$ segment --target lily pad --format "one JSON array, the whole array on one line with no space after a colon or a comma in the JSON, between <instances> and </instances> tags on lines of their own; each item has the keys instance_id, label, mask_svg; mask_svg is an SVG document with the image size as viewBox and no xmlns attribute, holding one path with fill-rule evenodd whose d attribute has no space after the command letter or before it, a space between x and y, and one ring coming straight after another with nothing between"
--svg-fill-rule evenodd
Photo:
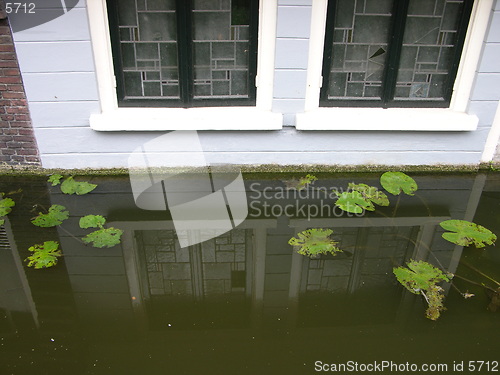
<instances>
[{"instance_id":1,"label":"lily pad","mask_svg":"<svg viewBox=\"0 0 500 375\"><path fill-rule=\"evenodd\" d=\"M387 195L376 187L367 185L362 183L360 184L349 183L348 188L352 191L356 191L360 193L365 199L380 206L389 206L389 201Z\"/></svg>"},{"instance_id":2,"label":"lily pad","mask_svg":"<svg viewBox=\"0 0 500 375\"><path fill-rule=\"evenodd\" d=\"M333 254L343 251L337 247L337 242L329 237L333 232L331 229L309 229L297 234L298 238L293 237L287 242L291 245L297 247L297 252L300 254L312 257L322 254L332 253Z\"/></svg>"},{"instance_id":3,"label":"lily pad","mask_svg":"<svg viewBox=\"0 0 500 375\"><path fill-rule=\"evenodd\" d=\"M390 193L394 195L398 195L402 192L408 195L414 195L414 193L418 188L418 186L414 179L402 172L386 172L380 177L380 182L383 188Z\"/></svg>"},{"instance_id":4,"label":"lily pad","mask_svg":"<svg viewBox=\"0 0 500 375\"><path fill-rule=\"evenodd\" d=\"M49 208L48 213L39 213L39 215L31 220L33 224L39 227L53 227L61 224L65 220L69 217L69 213L64 206L58 205L53 205Z\"/></svg>"},{"instance_id":5,"label":"lily pad","mask_svg":"<svg viewBox=\"0 0 500 375\"><path fill-rule=\"evenodd\" d=\"M371 201L366 199L360 192L356 191L349 192L337 193L338 198L335 204L336 206L343 210L347 212L354 213L361 213L365 210L374 211L375 209Z\"/></svg>"},{"instance_id":6,"label":"lily pad","mask_svg":"<svg viewBox=\"0 0 500 375\"><path fill-rule=\"evenodd\" d=\"M5 216L11 212L13 207L15 206L15 202L10 198L4 198L0 200L0 217Z\"/></svg>"},{"instance_id":7,"label":"lily pad","mask_svg":"<svg viewBox=\"0 0 500 375\"><path fill-rule=\"evenodd\" d=\"M478 248L485 247L486 244L491 245L496 241L497 237L496 235L486 228L480 225L464 220L447 220L440 223L440 226L444 229L450 231L442 234L443 238L450 242L463 246L475 245Z\"/></svg>"},{"instance_id":8,"label":"lily pad","mask_svg":"<svg viewBox=\"0 0 500 375\"><path fill-rule=\"evenodd\" d=\"M407 263L408 268L402 267L394 268L393 271L399 283L411 292L419 295L421 290L427 290L438 282L443 281L449 281L450 278L437 268L430 264L424 261L415 261L413 260Z\"/></svg>"},{"instance_id":9,"label":"lily pad","mask_svg":"<svg viewBox=\"0 0 500 375\"><path fill-rule=\"evenodd\" d=\"M426 317L432 320L437 320L440 316L441 311L446 310L443 304L444 296L444 289L437 284L442 281L450 281L453 275L444 273L440 270L427 262L421 261L415 261L413 260L407 263L408 268L402 267L394 268L393 271L399 283L412 293L423 295L428 305L426 312Z\"/></svg>"},{"instance_id":10,"label":"lily pad","mask_svg":"<svg viewBox=\"0 0 500 375\"><path fill-rule=\"evenodd\" d=\"M36 269L47 268L51 267L57 264L58 258L63 255L59 249L59 243L55 241L47 241L42 244L38 244L31 246L28 250L34 253L24 261L29 261L28 266Z\"/></svg>"},{"instance_id":11,"label":"lily pad","mask_svg":"<svg viewBox=\"0 0 500 375\"><path fill-rule=\"evenodd\" d=\"M120 243L123 232L122 230L115 228L112 227L108 228L103 228L90 233L81 239L86 243L90 243L97 248L112 247Z\"/></svg>"},{"instance_id":12,"label":"lily pad","mask_svg":"<svg viewBox=\"0 0 500 375\"><path fill-rule=\"evenodd\" d=\"M312 184L313 182L317 180L317 177L313 175L309 174L306 175L306 176L299 179L290 180L284 181L288 189L292 189L301 190L305 189L308 185Z\"/></svg>"},{"instance_id":13,"label":"lily pad","mask_svg":"<svg viewBox=\"0 0 500 375\"><path fill-rule=\"evenodd\" d=\"M52 184L52 186L56 186L60 184L63 177L62 175L58 174L53 174L48 178L48 182Z\"/></svg>"},{"instance_id":14,"label":"lily pad","mask_svg":"<svg viewBox=\"0 0 500 375\"><path fill-rule=\"evenodd\" d=\"M70 194L83 195L88 193L94 190L97 186L96 184L92 184L87 182L83 182L75 181L73 177L67 177L61 185L61 191L65 194Z\"/></svg>"},{"instance_id":15,"label":"lily pad","mask_svg":"<svg viewBox=\"0 0 500 375\"><path fill-rule=\"evenodd\" d=\"M81 218L80 219L79 224L80 228L86 229L89 228L103 228L103 226L106 222L106 220L103 216L99 215L87 215Z\"/></svg>"}]
</instances>

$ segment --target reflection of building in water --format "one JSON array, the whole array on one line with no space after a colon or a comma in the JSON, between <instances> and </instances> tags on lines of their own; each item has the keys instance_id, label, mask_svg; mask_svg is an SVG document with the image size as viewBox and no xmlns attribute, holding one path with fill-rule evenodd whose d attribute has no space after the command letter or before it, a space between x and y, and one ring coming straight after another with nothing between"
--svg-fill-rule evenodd
<instances>
[{"instance_id":1,"label":"reflection of building in water","mask_svg":"<svg viewBox=\"0 0 500 375\"><path fill-rule=\"evenodd\" d=\"M237 293L244 293L247 288L247 257L252 253L251 230L237 229L189 248L180 248L174 230L143 230L135 232L139 251L143 252L149 286L148 292L151 296L170 295L192 295L196 297Z\"/></svg>"},{"instance_id":2,"label":"reflection of building in water","mask_svg":"<svg viewBox=\"0 0 500 375\"><path fill-rule=\"evenodd\" d=\"M307 220L285 216L247 220L236 229L216 238L188 248L180 248L175 236L173 223L164 215L155 215L135 208L127 182L107 185L105 180L99 186L100 191L88 196L94 213L108 217L108 225L124 229L122 244L109 249L94 249L79 242L73 235L82 236L89 231L78 231L78 218L89 213L88 207L54 190L51 194L51 203L65 205L72 215L64 225L72 234L59 228L57 233L64 255L56 269L63 273L66 284L71 288L74 305L79 317L90 325L105 320L115 328L133 324L139 318L142 327L156 327L153 323L166 321L165 316L187 321L192 318L185 312L198 309L213 317L205 326L210 328L262 326L268 323L288 327L299 327L304 308L333 297L350 296L365 300L367 294L378 296L382 314L399 309L405 291L395 281L391 269L410 259L436 260L428 254L430 249L443 266L453 272L462 249L443 240L438 222L449 217L472 220L482 189L483 177L457 179L451 182L443 178L420 176L418 197L401 198L400 212L415 212L419 206L421 214L398 214L397 218L370 215L366 217L322 218ZM310 259L294 252L287 240L307 228L332 228L343 253ZM33 316L42 311L40 286L28 275L25 287L33 292ZM345 186L348 181L327 181L329 186ZM385 293L392 306L385 308L380 296ZM328 307L328 314L343 308L341 303ZM27 244L24 238L20 259L26 258ZM262 188L280 185L278 180L267 185L262 183ZM240 320L228 323L233 315ZM16 241L25 235L19 231ZM46 278L49 273L38 274ZM319 319L318 324L327 324Z\"/></svg>"},{"instance_id":3,"label":"reflection of building in water","mask_svg":"<svg viewBox=\"0 0 500 375\"><path fill-rule=\"evenodd\" d=\"M352 292L363 287L369 288L374 287L392 285L392 279L386 276L392 272L392 267L401 265L412 257L419 227L373 227L371 228L347 228L335 229L332 237L338 241L338 247L345 251L335 256L322 256L318 259L304 259L304 263L301 292L311 291Z\"/></svg>"}]
</instances>

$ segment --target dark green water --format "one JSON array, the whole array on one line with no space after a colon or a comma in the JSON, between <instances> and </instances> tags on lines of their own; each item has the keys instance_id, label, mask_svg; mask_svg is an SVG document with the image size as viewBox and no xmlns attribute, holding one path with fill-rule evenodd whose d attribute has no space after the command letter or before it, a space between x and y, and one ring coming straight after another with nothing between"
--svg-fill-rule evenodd
<instances>
[{"instance_id":1,"label":"dark green water","mask_svg":"<svg viewBox=\"0 0 500 375\"><path fill-rule=\"evenodd\" d=\"M348 215L334 209L330 189L345 189L350 181L379 186L379 174L324 175L309 189L300 193L287 191L283 181L302 175L244 176L249 214L240 226L215 238L181 249L169 211L148 211L136 208L128 177L89 177L98 187L86 196L69 196L46 183L46 178L0 177L0 191L8 194L17 203L0 232L0 374L313 374L336 369L338 374L374 372L410 374L429 365L432 374L500 373L500 313L493 311L486 288L455 278L453 287L446 283L445 311L437 322L425 318L426 303L421 296L411 294L398 284L391 270L411 259L425 260L458 275L494 288L499 286L476 272L469 265L500 281L500 250L493 245L482 249L457 246L444 240L439 222L450 218L474 221L500 235L500 174L458 175L412 174L420 187L415 196L390 197L391 206L362 215ZM307 228L331 228L344 253L311 259L295 253L287 240ZM91 230L79 229L79 218L90 213L106 216L109 225L124 230L121 245L98 250L80 241ZM30 246L52 240L60 243L64 255L54 268L39 270L28 268L25 261ZM29 220L54 203L67 207L71 217L57 228L37 228ZM476 295L465 300L458 291Z\"/></svg>"}]
</instances>

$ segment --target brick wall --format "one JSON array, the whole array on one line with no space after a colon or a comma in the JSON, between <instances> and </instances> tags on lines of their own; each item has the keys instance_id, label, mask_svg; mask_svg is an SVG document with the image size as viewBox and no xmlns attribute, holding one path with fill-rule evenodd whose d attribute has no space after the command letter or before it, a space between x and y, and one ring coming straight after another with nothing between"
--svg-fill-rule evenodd
<instances>
[{"instance_id":1,"label":"brick wall","mask_svg":"<svg viewBox=\"0 0 500 375\"><path fill-rule=\"evenodd\" d=\"M0 19L0 134L0 165L40 165L40 160L37 146L31 122L26 98L15 51L9 24L7 19Z\"/></svg>"}]
</instances>

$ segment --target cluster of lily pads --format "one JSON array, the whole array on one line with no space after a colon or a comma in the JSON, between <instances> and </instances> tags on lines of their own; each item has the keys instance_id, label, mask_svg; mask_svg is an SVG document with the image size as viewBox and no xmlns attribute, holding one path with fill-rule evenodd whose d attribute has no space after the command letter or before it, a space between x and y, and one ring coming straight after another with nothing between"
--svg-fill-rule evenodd
<instances>
[{"instance_id":1,"label":"cluster of lily pads","mask_svg":"<svg viewBox=\"0 0 500 375\"><path fill-rule=\"evenodd\" d=\"M454 275L443 271L427 262L411 260L406 266L394 267L393 272L398 282L412 293L422 295L427 304L426 317L432 320L438 319L441 312L446 309L443 304L444 296L444 290L438 283L443 282L450 282ZM382 206L389 206L389 200L387 195L376 187L363 184L349 183L347 191L340 193L336 192L337 198L335 205L343 211L360 214L366 211L375 211L375 205ZM445 220L439 225L448 232L443 232L442 237L448 241L461 246L468 246L473 245L479 248L494 244L497 237L491 231L480 225L464 220ZM330 254L335 255L343 250L338 248L338 243L330 237L333 233L332 229L313 228L298 233L297 238L293 237L288 242L300 254L314 258L322 254ZM388 193L399 196L402 192L411 196L417 191L418 186L414 179L402 172L385 172L380 178L380 184ZM314 176L308 175L296 185L296 189L303 189L316 180ZM469 293L462 293L465 298L472 297Z\"/></svg>"},{"instance_id":2,"label":"cluster of lily pads","mask_svg":"<svg viewBox=\"0 0 500 375\"><path fill-rule=\"evenodd\" d=\"M112 247L120 243L123 231L119 229L111 227L105 228L106 220L103 216L90 214L80 218L79 225L81 229L98 228L89 233L80 240L86 244L90 244L97 248ZM37 269L48 268L56 265L58 260L62 255L59 242L55 241L46 241L42 244L36 244L27 249L33 254L26 259L28 266ZM73 176L65 178L61 175L55 174L49 177L48 182L55 186L59 185L62 193L70 195L83 195L89 193L95 189L98 185L83 181L76 181ZM31 219L31 223L36 226L44 228L59 226L69 217L69 211L62 205L53 204L44 212L39 212L37 216ZM5 198L3 193L0 193L3 199L0 200L0 225L3 225L5 220L1 219L13 210L15 203L11 198Z\"/></svg>"}]
</instances>

